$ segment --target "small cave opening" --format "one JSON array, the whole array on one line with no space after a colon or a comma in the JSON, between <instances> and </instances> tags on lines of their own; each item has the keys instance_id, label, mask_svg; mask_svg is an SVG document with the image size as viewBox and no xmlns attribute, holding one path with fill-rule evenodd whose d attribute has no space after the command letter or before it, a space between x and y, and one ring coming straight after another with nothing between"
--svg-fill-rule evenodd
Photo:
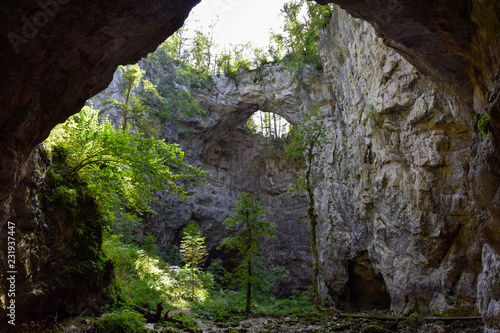
<instances>
[{"instance_id":1,"label":"small cave opening","mask_svg":"<svg viewBox=\"0 0 500 333\"><path fill-rule=\"evenodd\" d=\"M266 138L277 139L281 139L285 138L288 134L292 126L286 119L275 113L258 110L251 115L247 122L247 127L255 134L260 135Z\"/></svg>"},{"instance_id":2,"label":"small cave opening","mask_svg":"<svg viewBox=\"0 0 500 333\"><path fill-rule=\"evenodd\" d=\"M349 262L347 267L348 275L348 280L345 286L344 292L341 296L339 300L345 309L357 311L382 310L390 309L391 299L389 292L387 290L385 282L381 274L374 271L372 262L368 258L368 254L364 254L363 256Z\"/></svg>"}]
</instances>

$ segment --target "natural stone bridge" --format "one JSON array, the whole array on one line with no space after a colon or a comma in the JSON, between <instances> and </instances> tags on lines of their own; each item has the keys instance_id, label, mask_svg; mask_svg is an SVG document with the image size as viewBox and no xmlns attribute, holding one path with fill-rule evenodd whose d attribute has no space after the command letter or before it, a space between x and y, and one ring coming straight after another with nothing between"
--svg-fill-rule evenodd
<instances>
[{"instance_id":1,"label":"natural stone bridge","mask_svg":"<svg viewBox=\"0 0 500 333\"><path fill-rule=\"evenodd\" d=\"M278 105L271 111L272 97L254 105L267 111L279 112L293 123L295 117L316 104L321 106L330 132L330 144L323 149L316 162L323 175L316 192L324 219L322 234L323 290L334 299L346 286L353 293L357 287L347 282L369 278L367 271L382 277L390 295L392 308L401 312L425 311L443 306L441 294L450 292L472 303L476 299L489 328L500 330L498 280L500 244L499 173L500 158L498 137L500 110L499 87L496 75L500 63L498 6L494 0L427 1L394 0L364 1L335 0L340 5L371 23L383 39L378 41L367 24L356 22L360 30L350 29L350 24L330 26L330 37L325 37L322 52L325 62L325 73L308 90L294 116ZM23 176L30 173L33 149L46 137L52 127L80 109L86 100L107 86L117 65L134 62L152 50L179 27L196 1L116 1L93 3L48 0L23 2L5 1L1 4L0 65L4 79L0 89L0 208L0 221L3 226L13 211L10 201ZM475 129L475 122L486 110L491 114L492 140L481 138ZM375 131L366 128L364 109L369 102L378 109L377 121L382 127ZM240 122L254 110L250 103L231 120L221 122L217 132ZM420 71L415 70L398 54L385 48L385 43L397 50ZM17 205L28 198L17 194ZM213 132L206 137L221 142ZM333 42L343 40L339 48Z\"/></svg>"}]
</instances>

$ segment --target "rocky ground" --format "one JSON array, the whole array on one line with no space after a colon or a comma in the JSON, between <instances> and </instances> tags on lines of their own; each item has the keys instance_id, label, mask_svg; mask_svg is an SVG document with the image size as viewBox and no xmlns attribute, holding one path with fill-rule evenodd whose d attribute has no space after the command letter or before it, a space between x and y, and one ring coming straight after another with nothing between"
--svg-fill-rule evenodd
<instances>
[{"instance_id":1,"label":"rocky ground","mask_svg":"<svg viewBox=\"0 0 500 333\"><path fill-rule=\"evenodd\" d=\"M481 320L455 321L448 322L442 321L430 321L422 320L417 317L399 321L391 320L375 320L359 318L340 318L336 316L326 316L301 315L297 316L286 316L278 318L266 317L253 318L239 322L217 323L200 323L200 327L196 332L201 332L249 333L254 332L277 333L308 332L356 332L371 333L394 332L407 332L438 333L459 332L464 333L483 332L484 328ZM149 327L151 332L195 332L194 330L185 330L174 328L163 328L155 329L151 324Z\"/></svg>"},{"instance_id":2,"label":"rocky ground","mask_svg":"<svg viewBox=\"0 0 500 333\"><path fill-rule=\"evenodd\" d=\"M210 322L197 319L189 320L189 328L174 327L169 323L147 324L145 328L150 333L160 332L167 333L252 333L256 332L269 333L295 333L302 332L315 333L330 332L373 333L397 332L402 333L482 333L485 325L481 319L453 320L445 317L441 320L425 318L414 315L404 319L387 317L381 313L359 314L343 314L332 312L328 314L324 313L320 314L284 315L277 316L271 315L258 315L246 320L230 322ZM65 320L55 325L44 326L38 326L36 332L91 333L97 333L96 320L88 318L73 318ZM191 315L189 310L183 310L181 315L185 317ZM21 330L21 332L35 332L31 330ZM376 317L380 319L368 319Z\"/></svg>"}]
</instances>

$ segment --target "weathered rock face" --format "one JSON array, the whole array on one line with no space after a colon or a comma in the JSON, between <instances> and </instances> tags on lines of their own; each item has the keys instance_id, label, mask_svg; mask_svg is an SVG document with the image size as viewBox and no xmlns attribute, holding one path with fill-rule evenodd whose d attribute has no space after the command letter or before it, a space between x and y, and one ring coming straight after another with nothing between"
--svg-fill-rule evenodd
<instances>
[{"instance_id":1,"label":"weathered rock face","mask_svg":"<svg viewBox=\"0 0 500 333\"><path fill-rule=\"evenodd\" d=\"M427 0L416 2L409 0L362 0L358 1L340 0L317 0L320 4L336 3L353 15L361 18L372 24L385 43L397 50L423 73L432 77L434 81L441 82L458 98L467 103L473 103L478 112L484 105L486 96L495 83L495 74L499 71L500 59L500 41L496 35L500 27L499 16L500 7L496 1L492 0L477 1L465 0L451 1L453 0L435 1Z\"/></svg>"},{"instance_id":2,"label":"weathered rock face","mask_svg":"<svg viewBox=\"0 0 500 333\"><path fill-rule=\"evenodd\" d=\"M0 5L2 16L0 27L0 67L5 79L0 87L0 175L0 226L7 221L11 196L22 176L27 173L26 167L27 161L36 145L46 138L53 127L81 109L87 99L106 88L110 81L117 66L137 61L155 48L182 25L190 10L200 0L178 1L116 1L88 4L65 0L47 0L41 1L29 0L21 4L17 1L3 1Z\"/></svg>"},{"instance_id":3,"label":"weathered rock face","mask_svg":"<svg viewBox=\"0 0 500 333\"><path fill-rule=\"evenodd\" d=\"M328 86L334 96L327 99L318 87L311 85L311 99L313 104L324 105L325 120L332 129L329 137L331 144L325 145L316 163L324 176L316 191L319 201L318 205L325 222L321 228L324 288L332 295L346 293L345 284L351 277L347 263L356 263L370 269L374 275L381 275L391 298L391 309L401 313L443 311L433 306L440 294L454 295L471 303L475 300L475 282L480 269L481 244L477 230L479 217L468 189L467 174L467 163L474 134L471 127L458 111L461 106L452 96L446 94L395 52L387 48L366 23L350 19L338 11L329 28L329 34L323 39L322 52L325 65L322 88ZM369 283L371 276L367 275L364 283L361 279L358 286L349 286L351 292Z\"/></svg>"},{"instance_id":4,"label":"weathered rock face","mask_svg":"<svg viewBox=\"0 0 500 333\"><path fill-rule=\"evenodd\" d=\"M445 81L445 96L432 101L426 93L424 98L430 119L423 113L416 124L429 133L429 139L416 135L420 142L434 142L435 137L445 140L425 153L412 157L423 146L412 140L413 147L401 140L397 151L397 137L406 138L401 124L413 126L415 108L403 103L401 121L390 121L399 117L399 109L391 109L388 101L366 100L377 106L383 129L367 135L360 141L350 140L363 137L352 128L363 127L349 117L346 151L359 167L365 164L358 153L350 152L349 147L365 146L367 153L379 148L384 139L393 144L392 149L378 150L366 173L377 176L369 178L359 171L360 179L370 179L360 184L351 175L346 184L336 183L337 174L325 167L331 182L346 200L321 200L322 210L330 216L339 214L330 229L337 232L348 213L359 214L363 221L355 231L347 224L334 243L346 244L352 235L364 233L373 238L372 247L352 237L352 246L322 252L324 260L334 257L340 267L356 276L366 276L365 280L383 277L387 285L403 280L385 266L406 267L404 263L392 261L381 254L380 248L386 247L397 256L405 249L416 248L423 257L415 261L413 255L401 255L409 261L411 268L424 266L432 280L441 282L422 289L427 296L434 290L461 290L456 295L474 294L464 290L476 283L479 250L474 238L482 231L489 246L483 269L486 273L500 254L500 215L498 194L500 175L498 171L500 116L495 78L499 68L498 4L495 0L427 1L398 0L362 1L334 0L351 12L372 23L385 42L394 47L435 82ZM0 7L3 18L0 22L1 40L0 67L5 76L0 91L2 98L0 109L0 207L0 224L8 220L11 197L23 174L29 174L28 158L34 148L48 133L52 126L79 110L85 100L104 88L110 80L117 64L135 61L151 50L180 25L195 1L110 1L91 4L58 0L59 10L55 13L54 1L50 1L54 17L36 1L3 1ZM494 329L498 297L494 280L483 273L479 279L481 309L490 328ZM483 112L488 103L492 118L493 138L489 141L473 135L474 115ZM437 264L432 251L441 248L432 244L448 233L447 223L458 221L460 226L448 251ZM455 159L467 151L452 140L447 144L445 136L464 143L473 139L468 163L462 172ZM400 152L419 169L398 167L386 155ZM402 220L385 223L384 217L391 216L392 204L377 195L393 195L395 212L403 212ZM408 177L419 191L402 190L401 174L431 177ZM362 197L348 195L356 186L367 195L364 211L355 205ZM325 287L333 296L344 284L324 277ZM414 242L409 239L397 246L387 241L394 234L412 235ZM426 218L416 223L406 217L417 214L421 199ZM17 33L19 53L15 54L8 32ZM344 101L353 97L333 94L330 87L321 93ZM333 155L318 157L318 166L324 166L326 161L334 162ZM470 207L471 199L489 212L476 212ZM391 292L395 304L400 304L396 286ZM351 258L347 268L341 265L341 256ZM335 147L345 147L337 141L326 149L333 153ZM409 206L402 206L401 194L408 195ZM463 187L458 179L461 172L468 177ZM468 130L461 132L449 127L455 123ZM426 182L431 189L440 189L438 197L424 187ZM330 195L319 186L318 194L327 199ZM380 161L385 161L386 173L380 173ZM26 22L32 22L36 18L38 27L30 28ZM447 177L454 179L452 187L442 180ZM463 273L453 273L454 267L464 267ZM447 195L452 204L441 206ZM472 222L462 221L459 216L469 216ZM363 119L360 107L352 109ZM444 274L446 261L450 263L448 273ZM463 200L452 199L456 192ZM353 55L357 52L353 45L349 52ZM346 65L339 72L349 73ZM448 281L454 274L457 281ZM417 295L421 289L412 287ZM459 266L450 265L453 259ZM332 114L339 114L332 106ZM400 65L395 73L405 66Z\"/></svg>"},{"instance_id":5,"label":"weathered rock face","mask_svg":"<svg viewBox=\"0 0 500 333\"><path fill-rule=\"evenodd\" d=\"M482 258L483 268L478 280L477 293L478 291L478 305L479 309L483 315L486 325L491 328L491 332L495 332L494 329L500 327L500 316L498 315L500 312L500 287L499 283L500 277L500 258L497 253L490 248L486 243L483 248Z\"/></svg>"},{"instance_id":6,"label":"weathered rock face","mask_svg":"<svg viewBox=\"0 0 500 333\"><path fill-rule=\"evenodd\" d=\"M191 217L201 222L210 244L216 244L222 236L217 226L225 217L236 192L242 190L258 192L269 200L285 240L298 232L280 214L305 215L305 206L292 210L294 203L281 197L292 172L280 164L279 152L268 155L265 141L251 135L245 127L246 120L255 110L274 112L294 123L317 105L321 108L323 121L329 130L328 143L319 149L315 161L315 171L320 180L316 187L317 208L322 221L319 231L322 294L325 301L356 308L390 308L399 313L471 313L475 311L477 288L493 283L484 273L478 278L484 268L481 259L483 243L480 226L490 223L491 217L475 205L468 176L472 160L471 149L479 139L470 122L471 111L463 111L464 103L432 82L392 49L388 48L369 25L338 10L320 41L325 71L317 74L307 87L299 89L288 71L283 66L267 66L257 79L256 73L242 73L237 77L238 85L224 78L217 78L214 92L192 91L207 111L205 116L183 120L182 129L168 128L164 136L184 147L187 157L213 173L212 185L199 190L193 189L193 198L187 203L169 202L164 211L154 218L154 229L164 246L173 241L181 228ZM495 318L496 298L485 291L477 301L486 318ZM291 248L307 253L306 232L302 230L304 237L296 239ZM276 262L287 265L291 258L270 249ZM277 246L287 250L287 241L279 242ZM306 264L306 255L300 259ZM495 258L491 252L487 258Z\"/></svg>"},{"instance_id":7,"label":"weathered rock face","mask_svg":"<svg viewBox=\"0 0 500 333\"><path fill-rule=\"evenodd\" d=\"M0 297L1 304L10 306L10 300L15 299L14 317L7 317L5 307L0 308L0 328L6 324L6 319L18 324L32 320L39 320L44 316L58 313L61 317L69 314L98 313L102 306L111 302L107 288L113 279L113 264L106 260L100 251L102 240L102 226L101 217L92 198L79 195L75 200L67 199L54 185L48 169L52 162L38 148L27 166L29 171L14 193L10 214L10 222L2 228L2 241L15 239L15 263L12 268L5 252L0 252L0 265L3 276ZM84 190L81 186L77 191Z\"/></svg>"},{"instance_id":8,"label":"weathered rock face","mask_svg":"<svg viewBox=\"0 0 500 333\"><path fill-rule=\"evenodd\" d=\"M165 249L170 244L178 244L182 235L182 228L191 220L197 221L204 233L208 250L215 256L225 256L216 249L223 237L230 235L221 224L231 213L236 196L243 191L255 194L264 201L269 210L264 217L278 224L277 239L264 241L264 252L269 266L284 266L290 273L290 277L275 290L281 294L288 294L295 289L306 289L311 285L312 263L310 248L310 229L307 221L302 220L307 210L305 198L289 190L289 185L297 176L296 171L286 158L282 141L267 139L250 131L246 124L251 115L258 110L271 111L284 116L292 122L296 121L300 111L291 74L282 66L270 66L263 69L261 73L245 73L238 76L238 84L225 78L217 78L213 91L193 91L206 113L202 116L178 119L176 123L165 127L164 136L168 141L178 143L184 149L186 159L210 172L209 185L190 189L191 198L185 201L170 197L163 197L164 204L155 209L159 213L149 217L146 224L150 225L160 246ZM258 75L262 80L255 80Z\"/></svg>"}]
</instances>

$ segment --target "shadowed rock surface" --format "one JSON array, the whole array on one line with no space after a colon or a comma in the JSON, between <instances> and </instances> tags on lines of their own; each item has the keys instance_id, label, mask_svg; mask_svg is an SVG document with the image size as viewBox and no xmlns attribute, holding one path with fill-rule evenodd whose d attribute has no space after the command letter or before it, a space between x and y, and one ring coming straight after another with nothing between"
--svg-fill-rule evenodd
<instances>
[{"instance_id":1,"label":"shadowed rock surface","mask_svg":"<svg viewBox=\"0 0 500 333\"><path fill-rule=\"evenodd\" d=\"M331 132L331 142L317 159L318 170L323 170L323 179L316 192L322 199L318 202L327 222L321 232L324 291L332 297L341 292L349 276L345 260L373 268L374 272L382 275L392 298L392 307L398 311L427 310L429 298L437 305L443 292L459 295L472 302L479 295L479 307L489 328L498 330L499 305L498 280L494 272L498 271L500 247L499 169L500 91L496 75L499 69L499 7L496 1L421 1L417 3L409 0L349 1L337 0L350 12L372 23L383 40L375 40L368 24L352 21L353 25L361 25L359 32L350 30L349 24L335 28L332 23L331 34L342 33L348 42L342 47L324 46L325 71L318 86L326 89L310 88L307 107L319 103ZM137 61L179 27L196 1L117 1L94 3L60 1L49 10L35 1L7 1L0 5L2 19L0 27L0 67L4 76L0 91L0 183L1 224L8 221L11 198L22 177L32 171L29 160L35 146L45 138L53 126L79 110L87 99L107 86L117 65ZM476 132L476 121L486 111L491 113L492 139L483 138ZM394 51L387 51L386 58L377 52L369 53L362 42L393 46L421 72L416 71ZM378 111L376 118L380 130L366 129L365 103L372 103ZM13 46L11 32L19 36L18 54ZM370 264L360 259L368 249ZM214 137L213 154L222 139ZM36 22L39 27L29 28L27 22ZM422 295L423 300L413 299L411 295Z\"/></svg>"}]
</instances>

